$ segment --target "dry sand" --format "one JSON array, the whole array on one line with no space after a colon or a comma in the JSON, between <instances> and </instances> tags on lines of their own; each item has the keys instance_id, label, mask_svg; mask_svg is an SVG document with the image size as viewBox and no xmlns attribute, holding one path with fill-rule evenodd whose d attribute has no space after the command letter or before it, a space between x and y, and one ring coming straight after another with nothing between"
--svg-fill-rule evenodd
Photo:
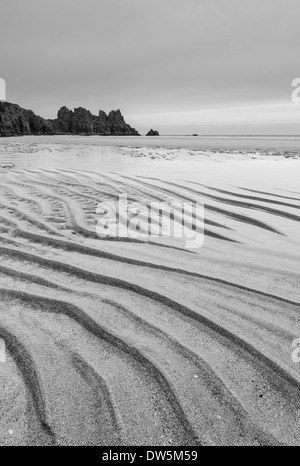
<instances>
[{"instance_id":1,"label":"dry sand","mask_svg":"<svg viewBox=\"0 0 300 466\"><path fill-rule=\"evenodd\" d=\"M165 147L100 147L91 142L60 141L56 144L34 138L5 140L0 145L0 336L6 342L7 362L0 364L0 445L239 445L300 444L300 366L291 360L293 338L300 337L300 242L299 235L300 207L299 158L286 159L287 154L269 155L258 151L233 154ZM121 193L127 193L132 199L205 201L206 232L204 246L198 250L185 250L181 240L154 239L136 242L100 240L95 233L96 208L99 201L115 199Z\"/></svg>"}]
</instances>

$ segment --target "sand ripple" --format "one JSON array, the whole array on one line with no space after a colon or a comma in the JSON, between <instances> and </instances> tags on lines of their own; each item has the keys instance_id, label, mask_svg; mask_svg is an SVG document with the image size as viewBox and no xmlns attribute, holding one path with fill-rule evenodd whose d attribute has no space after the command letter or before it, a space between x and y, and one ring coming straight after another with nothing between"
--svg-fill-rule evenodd
<instances>
[{"instance_id":1,"label":"sand ripple","mask_svg":"<svg viewBox=\"0 0 300 466\"><path fill-rule=\"evenodd\" d=\"M99 445L256 445L282 444L298 445L300 441L300 369L291 359L291 342L297 337L300 306L299 273L299 248L300 194L251 190L238 187L232 189L184 180L176 181L73 170L29 170L12 168L1 175L0 186L0 337L6 341L7 363L0 365L0 383L3 388L0 404L0 444ZM157 239L124 241L99 239L95 231L97 203L104 200L115 200L125 191L131 201L205 201L205 247L196 252L185 250L181 241Z\"/></svg>"}]
</instances>

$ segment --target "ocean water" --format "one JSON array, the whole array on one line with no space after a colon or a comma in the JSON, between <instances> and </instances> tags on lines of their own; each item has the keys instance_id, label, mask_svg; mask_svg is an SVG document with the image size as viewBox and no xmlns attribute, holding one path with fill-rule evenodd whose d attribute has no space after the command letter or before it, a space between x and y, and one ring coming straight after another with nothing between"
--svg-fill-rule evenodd
<instances>
[{"instance_id":1,"label":"ocean water","mask_svg":"<svg viewBox=\"0 0 300 466\"><path fill-rule=\"evenodd\" d=\"M90 145L109 146L149 147L184 148L195 150L202 150L209 149L221 151L226 150L234 150L252 151L259 150L282 151L296 151L300 153L300 136L212 136L162 136L158 137L134 136L104 136L24 136L26 137L0 138L0 145L7 143L57 144L76 145L86 144Z\"/></svg>"}]
</instances>

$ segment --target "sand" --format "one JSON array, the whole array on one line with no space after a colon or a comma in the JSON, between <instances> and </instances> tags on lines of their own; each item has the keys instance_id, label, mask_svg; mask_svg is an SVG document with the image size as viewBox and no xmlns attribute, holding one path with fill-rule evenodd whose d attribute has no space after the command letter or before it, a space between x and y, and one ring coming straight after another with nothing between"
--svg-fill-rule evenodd
<instances>
[{"instance_id":1,"label":"sand","mask_svg":"<svg viewBox=\"0 0 300 466\"><path fill-rule=\"evenodd\" d=\"M282 149L278 152L250 149L218 151L191 146L138 142L97 143L97 138L51 139L3 139L0 144L0 336L6 343L6 362L0 363L0 445L243 445L300 445L300 365L292 361L292 341L300 336L300 245L299 232L300 210L299 158L294 150ZM124 192L133 200L184 200L205 202L205 240L201 249L187 250L180 238L153 238L135 241L99 239L96 233L96 207L99 202L117 199Z\"/></svg>"}]
</instances>

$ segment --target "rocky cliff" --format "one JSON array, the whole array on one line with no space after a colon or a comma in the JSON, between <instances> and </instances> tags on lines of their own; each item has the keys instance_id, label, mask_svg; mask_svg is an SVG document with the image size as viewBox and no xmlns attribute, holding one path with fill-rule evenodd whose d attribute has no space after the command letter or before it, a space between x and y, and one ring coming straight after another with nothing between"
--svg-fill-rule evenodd
<instances>
[{"instance_id":1,"label":"rocky cliff","mask_svg":"<svg viewBox=\"0 0 300 466\"><path fill-rule=\"evenodd\" d=\"M64 106L58 111L57 118L52 120L46 120L41 117L36 115L30 110L26 110L15 104L7 102L0 102L0 136L39 135L51 134L96 135L140 135L137 131L126 123L120 111L121 110L111 111L107 116L104 111L100 110L98 116L94 115L89 111L81 107L71 110Z\"/></svg>"},{"instance_id":2,"label":"rocky cliff","mask_svg":"<svg viewBox=\"0 0 300 466\"><path fill-rule=\"evenodd\" d=\"M8 102L0 102L0 136L13 136L26 135L53 134L51 123L41 117L36 115L30 110L26 110L15 104L12 104Z\"/></svg>"}]
</instances>

